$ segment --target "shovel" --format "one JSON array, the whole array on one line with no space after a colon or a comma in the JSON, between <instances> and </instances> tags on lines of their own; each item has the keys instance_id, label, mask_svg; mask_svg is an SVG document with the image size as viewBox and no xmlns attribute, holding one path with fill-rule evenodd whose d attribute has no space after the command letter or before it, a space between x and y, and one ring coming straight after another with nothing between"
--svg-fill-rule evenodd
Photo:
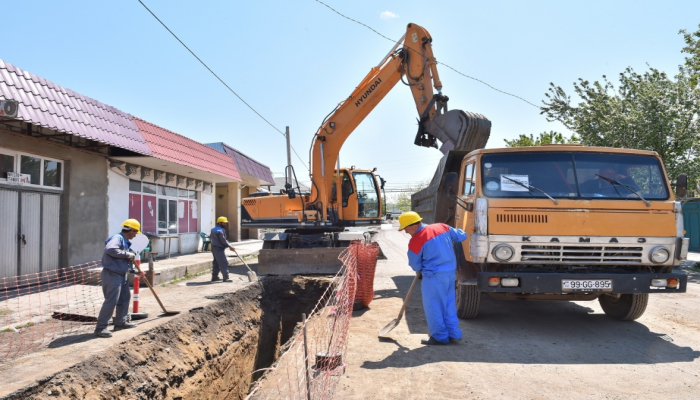
<instances>
[{"instance_id":1,"label":"shovel","mask_svg":"<svg viewBox=\"0 0 700 400\"><path fill-rule=\"evenodd\" d=\"M407 294L402 307L400 310L398 317L393 320L382 329L380 331L378 336L383 337L387 335L391 331L399 324L402 318L413 290L419 278L417 274L414 279Z\"/></svg>"},{"instance_id":2,"label":"shovel","mask_svg":"<svg viewBox=\"0 0 700 400\"><path fill-rule=\"evenodd\" d=\"M256 273L251 269L243 258L239 255L235 249L233 250L236 255L243 263L247 268L248 270L247 275L249 282L253 282L258 281L258 278Z\"/></svg>"},{"instance_id":3,"label":"shovel","mask_svg":"<svg viewBox=\"0 0 700 400\"><path fill-rule=\"evenodd\" d=\"M156 293L147 278L144 275L143 279L155 297L158 303L162 309L164 315L176 315L180 313L180 311L168 311L164 306ZM135 265L139 272L140 273L142 272L139 265L135 263L134 265Z\"/></svg>"}]
</instances>

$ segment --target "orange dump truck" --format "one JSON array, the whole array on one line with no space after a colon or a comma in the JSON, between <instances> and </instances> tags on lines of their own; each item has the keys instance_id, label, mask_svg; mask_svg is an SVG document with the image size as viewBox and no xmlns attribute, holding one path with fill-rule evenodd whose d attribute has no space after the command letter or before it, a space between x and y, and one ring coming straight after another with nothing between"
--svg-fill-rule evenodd
<instances>
[{"instance_id":1,"label":"orange dump truck","mask_svg":"<svg viewBox=\"0 0 700 400\"><path fill-rule=\"evenodd\" d=\"M649 293L681 293L686 291L687 275L672 271L687 256L688 242L684 235L681 205L675 198L660 157L654 152L635 150L562 145L497 149L481 149L465 154L451 154L439 183L437 206L433 210L433 216L442 214L438 220L470 233L470 239L458 246L457 301L458 314L463 318L473 318L478 314L481 292L502 300L598 300L606 315L622 320L635 320L645 312ZM687 181L682 174L677 181L676 190L683 197Z\"/></svg>"}]
</instances>

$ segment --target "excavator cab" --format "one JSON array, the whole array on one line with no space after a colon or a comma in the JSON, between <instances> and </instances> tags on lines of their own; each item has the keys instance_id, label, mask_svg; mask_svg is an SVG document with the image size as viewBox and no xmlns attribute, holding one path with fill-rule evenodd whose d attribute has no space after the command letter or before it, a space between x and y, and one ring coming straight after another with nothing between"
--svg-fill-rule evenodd
<instances>
[{"instance_id":1,"label":"excavator cab","mask_svg":"<svg viewBox=\"0 0 700 400\"><path fill-rule=\"evenodd\" d=\"M373 171L359 170L352 167L349 169L341 169L340 173L341 189L340 194L342 211L338 213L339 217L342 221L343 225L350 226L364 225L377 223L372 221L380 218L382 213L379 190L377 183L377 178ZM336 175L333 182L332 189L331 204L337 209L338 188L336 184Z\"/></svg>"}]
</instances>

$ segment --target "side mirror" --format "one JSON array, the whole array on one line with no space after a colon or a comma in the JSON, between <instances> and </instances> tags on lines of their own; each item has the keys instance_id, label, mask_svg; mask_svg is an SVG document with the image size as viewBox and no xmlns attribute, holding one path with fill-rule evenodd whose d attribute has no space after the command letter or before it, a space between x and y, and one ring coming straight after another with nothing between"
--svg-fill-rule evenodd
<instances>
[{"instance_id":1,"label":"side mirror","mask_svg":"<svg viewBox=\"0 0 700 400\"><path fill-rule=\"evenodd\" d=\"M459 178L458 174L454 172L451 172L446 175L444 184L443 189L443 194L449 198L453 198L456 194L457 190L458 190Z\"/></svg>"},{"instance_id":2,"label":"side mirror","mask_svg":"<svg viewBox=\"0 0 700 400\"><path fill-rule=\"evenodd\" d=\"M677 176L676 187L676 197L679 198L685 198L687 194L687 186L688 184L687 179L687 175L685 174L681 174Z\"/></svg>"},{"instance_id":3,"label":"side mirror","mask_svg":"<svg viewBox=\"0 0 700 400\"><path fill-rule=\"evenodd\" d=\"M443 195L452 200L459 206L465 210L469 212L473 211L473 203L467 202L462 199L456 194L458 190L459 184L459 178L458 174L454 172L451 172L446 175L444 184L443 189Z\"/></svg>"},{"instance_id":4,"label":"side mirror","mask_svg":"<svg viewBox=\"0 0 700 400\"><path fill-rule=\"evenodd\" d=\"M385 186L386 180L380 177L380 189L382 189L383 190Z\"/></svg>"}]
</instances>

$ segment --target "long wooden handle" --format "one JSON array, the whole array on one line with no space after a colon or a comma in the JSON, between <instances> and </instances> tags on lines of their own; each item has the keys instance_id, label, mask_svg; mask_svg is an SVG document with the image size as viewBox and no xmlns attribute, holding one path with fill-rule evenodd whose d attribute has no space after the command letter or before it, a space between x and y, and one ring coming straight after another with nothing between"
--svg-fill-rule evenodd
<instances>
[{"instance_id":1,"label":"long wooden handle","mask_svg":"<svg viewBox=\"0 0 700 400\"><path fill-rule=\"evenodd\" d=\"M402 307L400 311L398 319L402 319L401 318L404 313L410 298L413 290L416 284L419 279L417 273L413 281L407 294Z\"/></svg>"},{"instance_id":2,"label":"long wooden handle","mask_svg":"<svg viewBox=\"0 0 700 400\"><path fill-rule=\"evenodd\" d=\"M155 297L158 303L162 309L164 313L168 312L165 308L161 301L148 280L144 275L142 278L146 283L149 288ZM140 268L139 264L134 262L134 264L140 273L142 273L142 271Z\"/></svg>"},{"instance_id":3,"label":"long wooden handle","mask_svg":"<svg viewBox=\"0 0 700 400\"><path fill-rule=\"evenodd\" d=\"M233 250L236 255L244 264L250 272L253 272L251 268L248 265L244 259L239 255L235 249Z\"/></svg>"}]
</instances>

